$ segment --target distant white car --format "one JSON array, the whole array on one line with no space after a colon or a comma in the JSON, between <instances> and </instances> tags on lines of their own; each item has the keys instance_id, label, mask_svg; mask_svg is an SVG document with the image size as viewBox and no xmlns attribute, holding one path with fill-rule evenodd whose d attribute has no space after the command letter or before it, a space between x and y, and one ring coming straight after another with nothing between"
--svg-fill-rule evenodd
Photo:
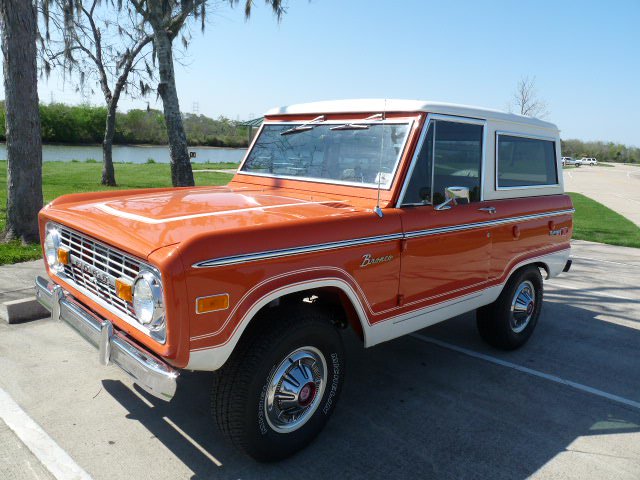
<instances>
[{"instance_id":1,"label":"distant white car","mask_svg":"<svg viewBox=\"0 0 640 480\"><path fill-rule=\"evenodd\" d=\"M576 159L575 161L572 157L562 157L562 166L573 165L577 164L576 163Z\"/></svg>"},{"instance_id":2,"label":"distant white car","mask_svg":"<svg viewBox=\"0 0 640 480\"><path fill-rule=\"evenodd\" d=\"M581 159L577 160L576 161L576 165L578 162L582 165L597 165L598 163L596 158L590 157L582 157Z\"/></svg>"}]
</instances>

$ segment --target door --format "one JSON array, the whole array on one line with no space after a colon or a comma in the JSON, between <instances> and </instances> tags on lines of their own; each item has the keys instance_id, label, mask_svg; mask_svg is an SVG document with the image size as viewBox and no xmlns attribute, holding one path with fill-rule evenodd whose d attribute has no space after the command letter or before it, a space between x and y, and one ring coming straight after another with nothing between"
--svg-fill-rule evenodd
<instances>
[{"instance_id":1,"label":"door","mask_svg":"<svg viewBox=\"0 0 640 480\"><path fill-rule=\"evenodd\" d=\"M471 297L479 294L485 287L489 272L491 241L489 227L477 225L488 220L481 198L484 122L476 120L432 115L412 164L407 183L400 199L402 225L405 237L401 261L400 293L403 305L423 308L459 297ZM454 204L440 206L445 200L445 190L450 187L464 187L462 191L468 191L468 200L459 200Z\"/></svg>"}]
</instances>

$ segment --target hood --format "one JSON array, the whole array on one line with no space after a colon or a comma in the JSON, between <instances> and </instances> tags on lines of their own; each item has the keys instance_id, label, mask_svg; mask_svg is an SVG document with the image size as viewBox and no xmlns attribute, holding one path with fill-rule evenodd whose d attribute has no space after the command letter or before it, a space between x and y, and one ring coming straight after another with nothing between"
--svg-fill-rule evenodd
<instances>
[{"instance_id":1,"label":"hood","mask_svg":"<svg viewBox=\"0 0 640 480\"><path fill-rule=\"evenodd\" d=\"M314 218L347 214L359 210L351 202L281 191L273 192L224 187L199 187L189 188L137 191L133 193L125 191L105 196L98 194L79 194L62 197L46 207L42 213L45 218L53 220L103 241L120 249L145 258L156 249L181 242L187 239L201 234L259 225L291 222Z\"/></svg>"}]
</instances>

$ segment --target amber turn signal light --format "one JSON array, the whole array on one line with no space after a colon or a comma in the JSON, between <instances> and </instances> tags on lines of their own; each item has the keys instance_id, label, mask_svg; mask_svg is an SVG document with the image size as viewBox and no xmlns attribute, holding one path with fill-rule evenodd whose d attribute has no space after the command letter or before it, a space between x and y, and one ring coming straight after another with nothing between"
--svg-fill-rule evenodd
<instances>
[{"instance_id":1,"label":"amber turn signal light","mask_svg":"<svg viewBox=\"0 0 640 480\"><path fill-rule=\"evenodd\" d=\"M229 309L229 295L225 293L226 294L221 294L204 297L199 297L196 301L196 313L200 314L212 312L222 310Z\"/></svg>"},{"instance_id":2,"label":"amber turn signal light","mask_svg":"<svg viewBox=\"0 0 640 480\"><path fill-rule=\"evenodd\" d=\"M128 301L126 302L133 303L133 288L132 283L124 279L120 278L115 281L116 292L117 296L123 300Z\"/></svg>"},{"instance_id":3,"label":"amber turn signal light","mask_svg":"<svg viewBox=\"0 0 640 480\"><path fill-rule=\"evenodd\" d=\"M58 262L64 265L68 265L70 261L70 253L68 249L61 247L58 250L57 255L58 253Z\"/></svg>"}]
</instances>

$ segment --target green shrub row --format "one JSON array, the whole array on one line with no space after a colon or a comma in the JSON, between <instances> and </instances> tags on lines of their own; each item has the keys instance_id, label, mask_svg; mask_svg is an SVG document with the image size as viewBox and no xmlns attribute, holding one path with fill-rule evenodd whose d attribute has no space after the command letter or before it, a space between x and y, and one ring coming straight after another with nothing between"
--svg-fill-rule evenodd
<instances>
[{"instance_id":1,"label":"green shrub row","mask_svg":"<svg viewBox=\"0 0 640 480\"><path fill-rule=\"evenodd\" d=\"M562 140L562 155L575 158L590 157L594 157L599 161L603 161L629 163L640 163L640 148L609 142L594 141L592 142L586 142L574 139Z\"/></svg>"},{"instance_id":2,"label":"green shrub row","mask_svg":"<svg viewBox=\"0 0 640 480\"><path fill-rule=\"evenodd\" d=\"M102 143L107 111L105 107L97 107L85 105L73 106L57 103L40 105L40 111L43 141L51 143L80 144L89 144ZM195 146L246 147L248 142L248 129L236 121L223 117L213 119L203 115L183 114L183 121L189 144ZM158 110L151 109L145 110L136 109L123 113L117 113L114 144L153 144L164 145L168 143L163 113ZM5 141L5 102L0 100L0 141Z\"/></svg>"}]
</instances>

